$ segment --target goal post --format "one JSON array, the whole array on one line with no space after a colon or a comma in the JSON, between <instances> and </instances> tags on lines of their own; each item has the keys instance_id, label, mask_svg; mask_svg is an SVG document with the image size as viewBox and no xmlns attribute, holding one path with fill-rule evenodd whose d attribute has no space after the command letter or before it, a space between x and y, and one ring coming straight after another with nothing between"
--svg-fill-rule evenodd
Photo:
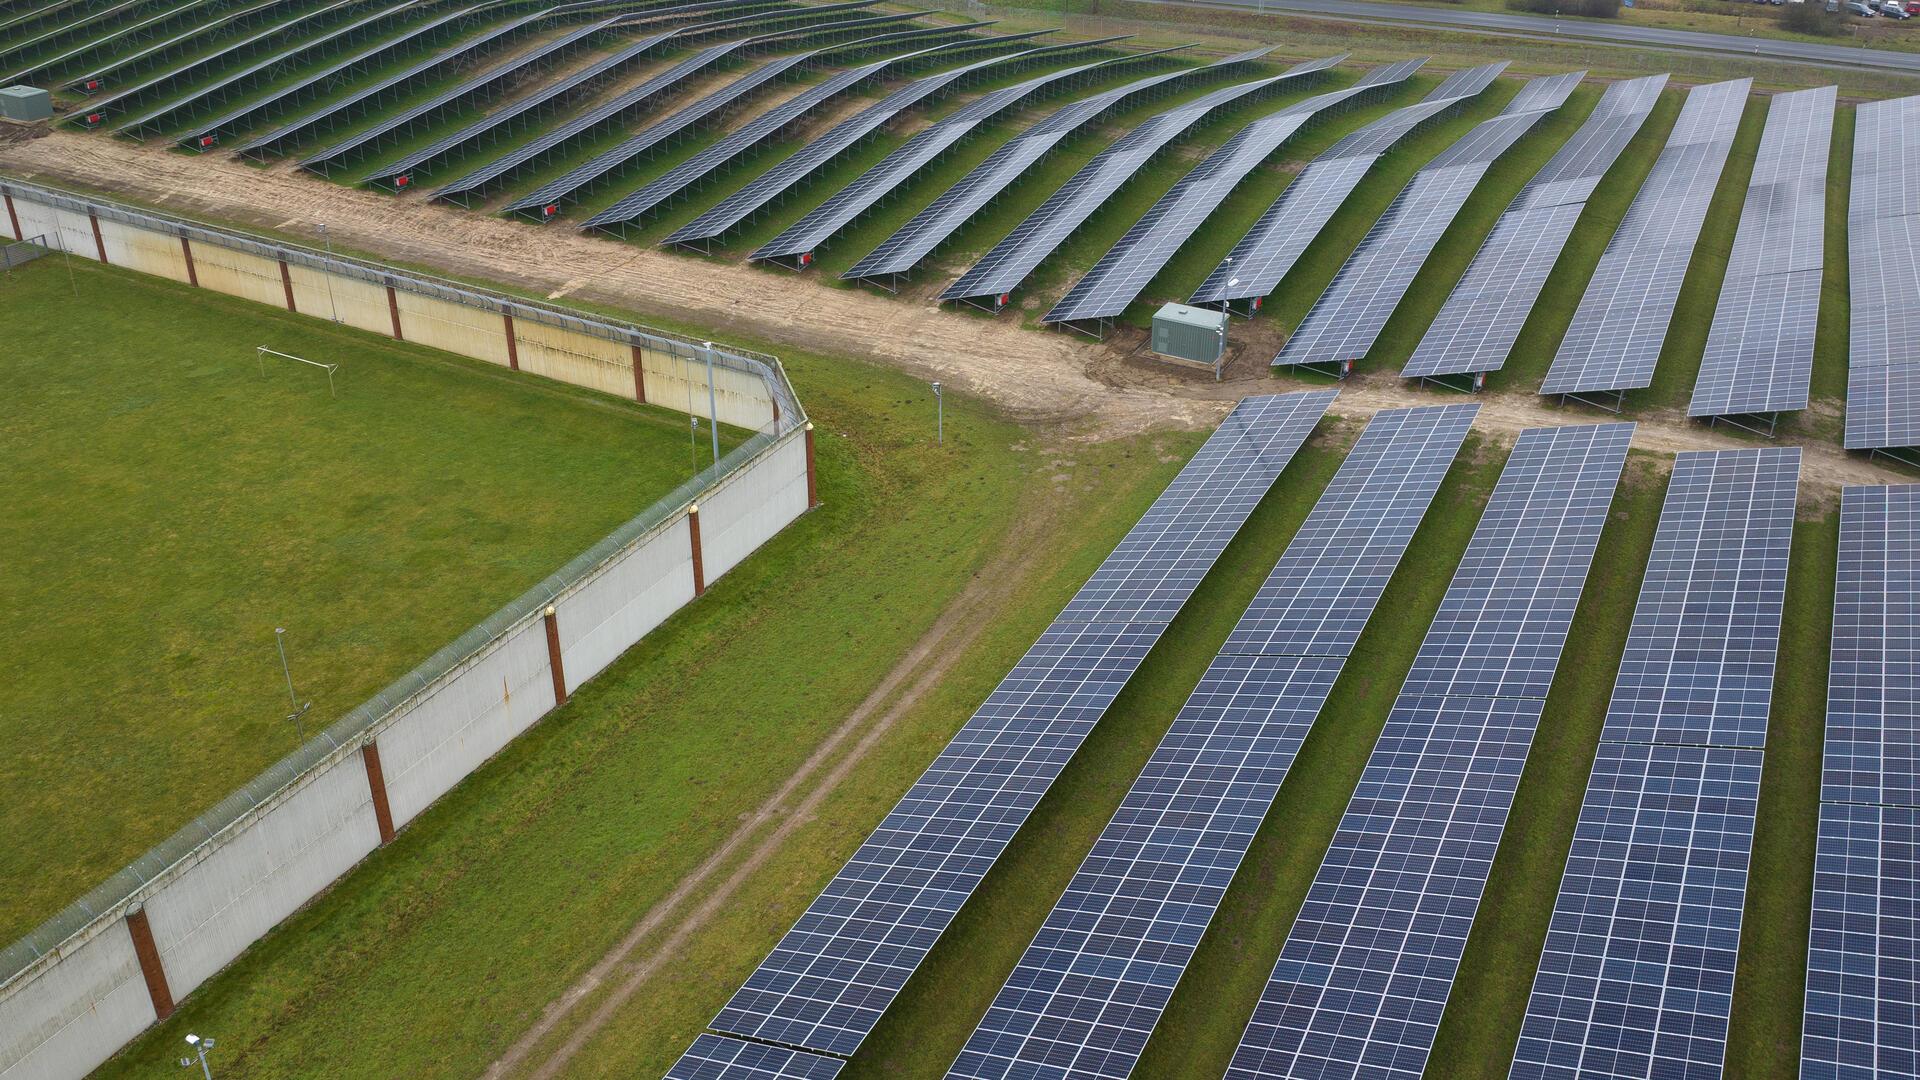
<instances>
[{"instance_id":1,"label":"goal post","mask_svg":"<svg viewBox=\"0 0 1920 1080\"><path fill-rule=\"evenodd\" d=\"M339 368L338 363L325 363L285 353L263 345L256 348L256 354L262 376L267 374L265 361L269 356L321 369L327 373L330 397L337 398L334 377Z\"/></svg>"}]
</instances>

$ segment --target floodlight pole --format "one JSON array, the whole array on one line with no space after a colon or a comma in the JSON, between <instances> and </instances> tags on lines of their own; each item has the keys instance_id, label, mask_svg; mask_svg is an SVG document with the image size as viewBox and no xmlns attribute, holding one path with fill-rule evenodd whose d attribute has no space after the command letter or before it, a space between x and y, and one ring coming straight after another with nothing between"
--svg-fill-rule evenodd
<instances>
[{"instance_id":1,"label":"floodlight pole","mask_svg":"<svg viewBox=\"0 0 1920 1080\"><path fill-rule=\"evenodd\" d=\"M189 1033L185 1040L197 1053L197 1057L180 1058L180 1067L191 1068L197 1063L203 1072L204 1080L213 1080L206 1053L215 1047L215 1039L202 1037Z\"/></svg>"},{"instance_id":2,"label":"floodlight pole","mask_svg":"<svg viewBox=\"0 0 1920 1080\"><path fill-rule=\"evenodd\" d=\"M714 378L714 360L715 350L713 342L707 341L703 343L704 348L709 396L710 418L710 429L712 444L713 461L717 464L720 455L717 416L717 402Z\"/></svg>"},{"instance_id":3,"label":"floodlight pole","mask_svg":"<svg viewBox=\"0 0 1920 1080\"><path fill-rule=\"evenodd\" d=\"M294 723L299 741L305 743L303 718L309 706L300 705L296 695L284 644L285 627L275 628L276 642L289 696L290 708L288 719Z\"/></svg>"},{"instance_id":4,"label":"floodlight pole","mask_svg":"<svg viewBox=\"0 0 1920 1080\"><path fill-rule=\"evenodd\" d=\"M337 309L337 303L334 294L333 278L334 274L331 264L333 259L330 240L326 224L322 222L317 224L328 258L329 265L325 271L328 289L330 308L332 312L332 321L338 324L340 320Z\"/></svg>"},{"instance_id":5,"label":"floodlight pole","mask_svg":"<svg viewBox=\"0 0 1920 1080\"><path fill-rule=\"evenodd\" d=\"M944 439L943 401L941 383L935 380L931 384L931 388L936 401L936 440L938 445L943 445Z\"/></svg>"}]
</instances>

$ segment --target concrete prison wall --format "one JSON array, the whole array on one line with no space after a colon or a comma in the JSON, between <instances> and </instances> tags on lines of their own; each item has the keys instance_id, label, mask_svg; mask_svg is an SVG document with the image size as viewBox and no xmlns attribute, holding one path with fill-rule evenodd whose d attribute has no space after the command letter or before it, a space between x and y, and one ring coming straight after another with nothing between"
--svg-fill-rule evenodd
<instances>
[{"instance_id":1,"label":"concrete prison wall","mask_svg":"<svg viewBox=\"0 0 1920 1080\"><path fill-rule=\"evenodd\" d=\"M665 334L13 181L0 181L10 235L89 258L412 341L530 373L698 415L707 413L709 363L717 415L756 434L705 471L363 705L22 940L0 952L0 1080L66 1080L84 1076L405 825L618 656L815 503L812 431L776 360L740 350L676 340Z\"/></svg>"}]
</instances>

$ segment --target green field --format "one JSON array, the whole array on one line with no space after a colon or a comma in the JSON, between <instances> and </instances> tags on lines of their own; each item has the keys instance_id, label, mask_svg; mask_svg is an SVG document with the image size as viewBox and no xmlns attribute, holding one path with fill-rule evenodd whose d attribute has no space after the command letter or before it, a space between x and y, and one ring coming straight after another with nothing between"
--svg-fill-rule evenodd
<instances>
[{"instance_id":1,"label":"green field","mask_svg":"<svg viewBox=\"0 0 1920 1080\"><path fill-rule=\"evenodd\" d=\"M15 939L296 746L273 630L284 626L308 734L337 718L679 484L710 456L705 439L692 448L685 418L233 299L54 256L0 278L0 374L12 401L0 429L0 454L8 463L8 513L0 518L0 606L12 613L0 635L11 673L0 722L0 832L22 839L0 852L0 938ZM340 365L334 397L323 371L255 354L256 345Z\"/></svg>"}]
</instances>

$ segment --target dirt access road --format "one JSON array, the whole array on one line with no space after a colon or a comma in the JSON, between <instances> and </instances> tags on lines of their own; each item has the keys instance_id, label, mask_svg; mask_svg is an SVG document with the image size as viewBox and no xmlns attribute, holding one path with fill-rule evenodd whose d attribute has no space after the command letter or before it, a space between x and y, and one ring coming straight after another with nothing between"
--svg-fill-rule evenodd
<instances>
[{"instance_id":1,"label":"dirt access road","mask_svg":"<svg viewBox=\"0 0 1920 1080\"><path fill-rule=\"evenodd\" d=\"M59 185L108 189L140 202L190 216L312 236L323 221L337 244L461 277L510 283L521 289L624 308L642 316L712 327L718 335L887 364L988 399L1017 419L1057 427L1070 437L1099 439L1153 429L1208 427L1239 397L1277 389L1257 357L1238 356L1221 382L1128 355L1129 347L1023 328L1009 318L990 320L946 310L931 303L827 286L807 276L623 244L562 225L542 226L323 182L284 163L263 170L218 154L196 157L98 136L56 131L43 138L0 146L0 172ZM1749 445L1730 435L1690 422L1677 410L1635 411L1637 447L1664 452ZM1479 429L1495 434L1576 421L1586 415L1553 408L1532 392L1510 390L1479 395ZM1849 483L1891 482L1911 478L1824 441L1806 443L1802 483L1823 490ZM1350 378L1334 411L1359 418L1386 407L1460 399L1412 387L1388 372Z\"/></svg>"}]
</instances>

